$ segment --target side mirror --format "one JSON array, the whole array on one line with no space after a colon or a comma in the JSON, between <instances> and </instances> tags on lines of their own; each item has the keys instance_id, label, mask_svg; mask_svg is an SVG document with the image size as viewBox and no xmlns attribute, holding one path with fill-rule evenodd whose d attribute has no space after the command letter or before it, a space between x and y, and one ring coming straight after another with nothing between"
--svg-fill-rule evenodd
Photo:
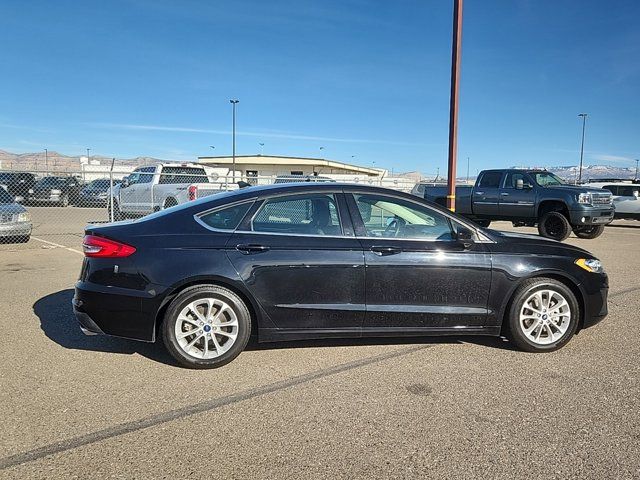
<instances>
[{"instance_id":1,"label":"side mirror","mask_svg":"<svg viewBox=\"0 0 640 480\"><path fill-rule=\"evenodd\" d=\"M474 236L473 232L469 229L459 224L456 237L457 241L463 244L464 248L468 248L472 246L474 242Z\"/></svg>"},{"instance_id":2,"label":"side mirror","mask_svg":"<svg viewBox=\"0 0 640 480\"><path fill-rule=\"evenodd\" d=\"M517 179L516 182L516 189L519 190L523 190L524 188L524 183L523 179Z\"/></svg>"},{"instance_id":3,"label":"side mirror","mask_svg":"<svg viewBox=\"0 0 640 480\"><path fill-rule=\"evenodd\" d=\"M126 188L130 185L128 177L124 177L121 183L121 188Z\"/></svg>"}]
</instances>

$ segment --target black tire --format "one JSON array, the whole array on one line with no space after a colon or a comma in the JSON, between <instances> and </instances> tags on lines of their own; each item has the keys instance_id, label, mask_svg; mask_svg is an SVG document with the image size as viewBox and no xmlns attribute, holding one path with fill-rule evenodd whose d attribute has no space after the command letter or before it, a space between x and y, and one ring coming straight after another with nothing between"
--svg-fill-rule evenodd
<instances>
[{"instance_id":1,"label":"black tire","mask_svg":"<svg viewBox=\"0 0 640 480\"><path fill-rule=\"evenodd\" d=\"M539 221L538 226L539 234L544 237L560 241L565 240L571 234L572 228L567 218L560 212L552 211L544 214Z\"/></svg>"},{"instance_id":2,"label":"black tire","mask_svg":"<svg viewBox=\"0 0 640 480\"><path fill-rule=\"evenodd\" d=\"M487 220L483 219L481 220L479 219L474 222L479 226L483 228L487 228L490 226L491 222L491 220Z\"/></svg>"},{"instance_id":3,"label":"black tire","mask_svg":"<svg viewBox=\"0 0 640 480\"><path fill-rule=\"evenodd\" d=\"M560 349L572 338L577 328L581 314L579 305L573 292L564 284L554 279L541 277L527 280L517 289L512 298L505 322L508 327L508 338L520 349L528 352L537 353L551 352ZM525 327L532 327L533 323L523 325L520 321L520 315L527 300L533 294L540 291L553 291L565 298L569 309L566 331L554 341L544 345L536 342L524 331ZM549 328L542 324L531 332L532 337L536 335L540 328L542 340L549 339L549 330L559 336L560 330L553 327L553 317L543 318L547 311L538 319L536 313L527 309L526 312L531 312L531 316L535 317L530 322L548 322ZM560 297L554 297L552 301L557 301Z\"/></svg>"},{"instance_id":4,"label":"black tire","mask_svg":"<svg viewBox=\"0 0 640 480\"><path fill-rule=\"evenodd\" d=\"M171 355L180 365L188 368L201 369L217 368L227 364L237 357L245 348L250 337L251 331L251 317L248 307L242 299L229 289L214 285L201 285L190 287L179 293L169 306L166 312L161 329L164 344ZM216 357L207 359L199 358L186 352L180 344L176 335L176 323L181 312L191 303L198 300L209 298L222 301L230 307L237 320L237 334L235 340L228 350ZM203 331L204 335L216 336L216 342L228 341L228 337L223 335L216 335L212 329L208 334ZM194 341L199 333L195 328L193 337L188 337L189 342ZM199 348L201 344L204 353L204 342L198 340L195 345ZM204 340L209 343L213 344L213 340ZM179 324L178 329L185 328ZM182 330L186 333L191 330Z\"/></svg>"},{"instance_id":5,"label":"black tire","mask_svg":"<svg viewBox=\"0 0 640 480\"><path fill-rule=\"evenodd\" d=\"M167 209L172 207L178 205L178 202L173 198L169 198L165 200L164 204L163 209Z\"/></svg>"},{"instance_id":6,"label":"black tire","mask_svg":"<svg viewBox=\"0 0 640 480\"><path fill-rule=\"evenodd\" d=\"M124 219L124 216L120 210L118 203L118 202L114 201L113 204L113 221L120 221ZM108 216L110 222L112 217L111 212L111 202L109 201L107 206Z\"/></svg>"},{"instance_id":7,"label":"black tire","mask_svg":"<svg viewBox=\"0 0 640 480\"><path fill-rule=\"evenodd\" d=\"M573 228L573 232L578 238L587 239L593 239L599 237L604 231L606 225L593 225L589 226L577 226Z\"/></svg>"}]
</instances>

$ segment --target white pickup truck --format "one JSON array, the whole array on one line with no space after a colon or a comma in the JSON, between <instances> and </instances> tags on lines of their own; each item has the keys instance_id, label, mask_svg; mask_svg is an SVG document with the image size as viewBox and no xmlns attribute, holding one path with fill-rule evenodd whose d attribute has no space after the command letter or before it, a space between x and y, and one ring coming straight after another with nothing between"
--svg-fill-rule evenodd
<instances>
[{"instance_id":1,"label":"white pickup truck","mask_svg":"<svg viewBox=\"0 0 640 480\"><path fill-rule=\"evenodd\" d=\"M141 216L193 200L232 189L238 189L237 185L229 183L227 179L219 176L207 167L196 164L165 163L153 166L137 168L118 185L114 186L112 192L113 202L109 201L110 218L117 220L132 216ZM113 215L111 215L111 203L113 203Z\"/></svg>"},{"instance_id":2,"label":"white pickup truck","mask_svg":"<svg viewBox=\"0 0 640 480\"><path fill-rule=\"evenodd\" d=\"M631 219L640 220L640 183L635 183L615 181L605 182L607 181L599 181L597 182L590 182L589 186L597 187L610 191L613 195L613 203L615 207L614 219Z\"/></svg>"}]
</instances>

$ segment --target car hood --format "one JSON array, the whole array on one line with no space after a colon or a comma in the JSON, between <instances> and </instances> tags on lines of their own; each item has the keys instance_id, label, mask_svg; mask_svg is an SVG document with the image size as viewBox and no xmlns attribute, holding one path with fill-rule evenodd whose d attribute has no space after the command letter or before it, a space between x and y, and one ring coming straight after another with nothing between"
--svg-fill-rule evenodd
<instances>
[{"instance_id":1,"label":"car hood","mask_svg":"<svg viewBox=\"0 0 640 480\"><path fill-rule=\"evenodd\" d=\"M555 185L551 186L542 187L545 188L555 190L564 190L568 192L575 193L587 193L585 192L594 193L609 193L611 191L600 188L581 185Z\"/></svg>"},{"instance_id":2,"label":"car hood","mask_svg":"<svg viewBox=\"0 0 640 480\"><path fill-rule=\"evenodd\" d=\"M566 256L592 258L597 258L587 250L568 244L531 234L526 234L485 229L485 230L496 243L490 246L490 250L518 254L544 255L553 256Z\"/></svg>"},{"instance_id":3,"label":"car hood","mask_svg":"<svg viewBox=\"0 0 640 480\"><path fill-rule=\"evenodd\" d=\"M0 204L0 214L11 214L22 213L27 211L26 208L19 204L15 203L11 204Z\"/></svg>"}]
</instances>

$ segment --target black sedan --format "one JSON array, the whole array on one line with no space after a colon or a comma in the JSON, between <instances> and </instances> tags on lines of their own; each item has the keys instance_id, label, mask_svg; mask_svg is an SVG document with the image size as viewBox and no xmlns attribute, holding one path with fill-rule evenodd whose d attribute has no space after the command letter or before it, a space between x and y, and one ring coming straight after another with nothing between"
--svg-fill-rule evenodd
<instances>
[{"instance_id":1,"label":"black sedan","mask_svg":"<svg viewBox=\"0 0 640 480\"><path fill-rule=\"evenodd\" d=\"M578 329L595 324L607 314L608 279L599 261L585 250L535 236L505 233L482 229L447 210L412 196L383 188L332 183L295 183L242 189L183 204L134 221L87 227L84 242L85 258L72 305L84 333L106 334L152 342L161 336L167 348L180 364L194 368L221 367L242 352L252 334L260 341L269 341L316 338L414 335L508 335L517 346L529 352L550 352L564 346Z\"/></svg>"}]
</instances>

